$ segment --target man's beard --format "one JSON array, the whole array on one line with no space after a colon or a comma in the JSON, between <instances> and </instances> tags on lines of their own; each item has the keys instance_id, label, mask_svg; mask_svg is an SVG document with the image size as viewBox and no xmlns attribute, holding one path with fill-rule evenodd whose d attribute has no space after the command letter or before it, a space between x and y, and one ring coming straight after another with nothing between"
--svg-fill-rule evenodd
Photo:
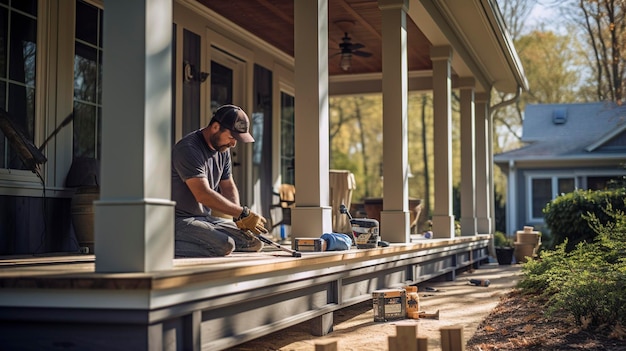
<instances>
[{"instance_id":1,"label":"man's beard","mask_svg":"<svg viewBox=\"0 0 626 351\"><path fill-rule=\"evenodd\" d=\"M230 144L218 145L219 139L222 132L220 132L211 136L210 139L211 146L216 150L220 152L224 152L228 150L230 148Z\"/></svg>"}]
</instances>

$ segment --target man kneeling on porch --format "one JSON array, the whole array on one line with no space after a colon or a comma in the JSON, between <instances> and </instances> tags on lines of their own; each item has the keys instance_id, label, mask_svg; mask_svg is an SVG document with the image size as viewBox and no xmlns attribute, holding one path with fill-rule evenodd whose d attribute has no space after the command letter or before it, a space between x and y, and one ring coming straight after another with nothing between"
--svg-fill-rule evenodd
<instances>
[{"instance_id":1,"label":"man kneeling on porch","mask_svg":"<svg viewBox=\"0 0 626 351\"><path fill-rule=\"evenodd\" d=\"M225 256L234 251L256 252L262 250L263 244L254 234L267 233L265 218L251 211L245 206L240 205L238 189L232 177L232 166L230 150L238 141L246 143L255 141L249 131L250 122L248 116L240 107L232 105L223 105L216 110L208 126L190 133L177 142L172 151L172 200L176 201L175 214L175 257L208 257ZM232 216L234 220L214 216L213 210Z\"/></svg>"}]
</instances>

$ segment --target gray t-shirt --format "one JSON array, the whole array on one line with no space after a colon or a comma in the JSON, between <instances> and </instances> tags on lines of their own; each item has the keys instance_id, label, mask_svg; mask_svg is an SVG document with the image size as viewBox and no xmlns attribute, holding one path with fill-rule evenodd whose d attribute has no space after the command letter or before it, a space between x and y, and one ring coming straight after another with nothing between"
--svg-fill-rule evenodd
<instances>
[{"instance_id":1,"label":"gray t-shirt","mask_svg":"<svg viewBox=\"0 0 626 351\"><path fill-rule=\"evenodd\" d=\"M228 179L231 175L231 160L230 151L220 152L210 149L203 137L201 130L197 130L183 137L174 147L172 153L172 200L176 202L175 211L176 216L181 217L204 216L210 214L210 209L205 208L202 204L198 203L185 182L187 179L204 177L207 178L210 186L213 190L218 191L220 180Z\"/></svg>"}]
</instances>

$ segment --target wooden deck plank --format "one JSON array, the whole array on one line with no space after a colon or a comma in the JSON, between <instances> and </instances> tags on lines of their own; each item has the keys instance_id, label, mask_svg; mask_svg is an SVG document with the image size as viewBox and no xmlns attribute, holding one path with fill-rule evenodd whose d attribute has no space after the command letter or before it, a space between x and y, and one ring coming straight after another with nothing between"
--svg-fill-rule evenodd
<instances>
[{"instance_id":1,"label":"wooden deck plank","mask_svg":"<svg viewBox=\"0 0 626 351\"><path fill-rule=\"evenodd\" d=\"M256 253L234 253L226 257L206 258L174 259L174 269L166 271L139 273L95 273L94 255L74 255L47 257L28 257L0 260L0 288L74 288L78 287L108 289L146 289L159 290L211 280L231 279L235 277L243 278L266 273L286 272L303 268L309 270L317 266L322 267L347 264L374 259L383 259L401 254L409 255L443 247L449 247L458 244L465 244L484 239L479 236L451 239L433 239L423 242L408 244L393 244L389 247L373 249L352 249L344 251L314 252L303 252L301 258L295 258L277 249Z\"/></svg>"}]
</instances>

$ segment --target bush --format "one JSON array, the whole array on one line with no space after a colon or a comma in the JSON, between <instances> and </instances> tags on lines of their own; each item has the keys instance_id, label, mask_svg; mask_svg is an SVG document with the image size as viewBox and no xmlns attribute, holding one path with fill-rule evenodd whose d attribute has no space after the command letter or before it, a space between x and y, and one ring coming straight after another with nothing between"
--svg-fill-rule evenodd
<instances>
[{"instance_id":1,"label":"bush","mask_svg":"<svg viewBox=\"0 0 626 351\"><path fill-rule=\"evenodd\" d=\"M610 216L604 211L609 206L616 210L625 211L626 207L624 199L626 192L624 188L617 188L619 189L597 191L585 190L579 190L559 196L546 205L543 210L545 222L550 232L551 241L546 247L553 248L567 240L566 250L570 251L580 242L586 241L589 242L595 238L596 233L590 226L588 220L590 214L594 215L602 225L610 222Z\"/></svg>"},{"instance_id":2,"label":"bush","mask_svg":"<svg viewBox=\"0 0 626 351\"><path fill-rule=\"evenodd\" d=\"M513 247L513 242L511 239L507 238L505 234L503 232L497 231L496 231L494 235L494 246L497 247Z\"/></svg>"},{"instance_id":3,"label":"bush","mask_svg":"<svg viewBox=\"0 0 626 351\"><path fill-rule=\"evenodd\" d=\"M608 206L602 214L609 219L604 223L594 214L583 216L597 236L591 243L579 242L570 252L565 249L568 244L567 239L554 250L542 251L538 260L531 260L524 264L522 269L525 274L518 286L524 292L537 294L548 301L548 311L563 310L573 316L578 325L587 326L609 326L626 325L626 218L623 211L617 211Z\"/></svg>"}]
</instances>

